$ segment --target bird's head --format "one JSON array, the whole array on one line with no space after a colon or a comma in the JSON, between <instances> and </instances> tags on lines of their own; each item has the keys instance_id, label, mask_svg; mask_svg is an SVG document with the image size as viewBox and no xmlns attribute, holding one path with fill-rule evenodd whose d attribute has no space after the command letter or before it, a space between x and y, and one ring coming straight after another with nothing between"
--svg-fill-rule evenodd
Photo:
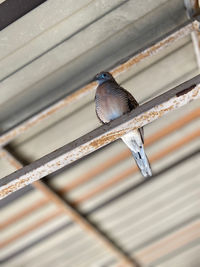
<instances>
[{"instance_id":1,"label":"bird's head","mask_svg":"<svg viewBox=\"0 0 200 267\"><path fill-rule=\"evenodd\" d=\"M95 77L95 79L99 84L103 84L105 82L110 81L114 81L114 79L112 75L108 72L102 72L98 73Z\"/></svg>"}]
</instances>

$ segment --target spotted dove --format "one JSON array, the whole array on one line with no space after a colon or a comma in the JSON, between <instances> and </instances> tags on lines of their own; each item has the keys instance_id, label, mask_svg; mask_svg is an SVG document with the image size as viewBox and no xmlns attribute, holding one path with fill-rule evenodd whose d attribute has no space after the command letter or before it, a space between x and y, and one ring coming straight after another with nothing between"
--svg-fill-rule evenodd
<instances>
[{"instance_id":1,"label":"spotted dove","mask_svg":"<svg viewBox=\"0 0 200 267\"><path fill-rule=\"evenodd\" d=\"M120 86L109 72L101 72L95 76L95 80L99 83L96 92L95 98L96 108L96 112L97 116L101 123L105 124L125 114L138 107L139 105L133 96L126 90ZM130 149L138 167L144 177L152 176L151 168L147 157L145 153L143 145L144 141L143 128L129 132L121 137L123 141Z\"/></svg>"}]
</instances>

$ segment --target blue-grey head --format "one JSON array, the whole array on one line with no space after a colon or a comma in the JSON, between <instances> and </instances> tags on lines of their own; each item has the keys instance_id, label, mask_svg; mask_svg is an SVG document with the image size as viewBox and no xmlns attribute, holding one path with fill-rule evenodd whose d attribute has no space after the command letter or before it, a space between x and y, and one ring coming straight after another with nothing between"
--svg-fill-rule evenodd
<instances>
[{"instance_id":1,"label":"blue-grey head","mask_svg":"<svg viewBox=\"0 0 200 267\"><path fill-rule=\"evenodd\" d=\"M111 81L115 81L112 75L108 72L102 72L98 73L95 77L95 79L99 84L103 84L104 82Z\"/></svg>"}]
</instances>

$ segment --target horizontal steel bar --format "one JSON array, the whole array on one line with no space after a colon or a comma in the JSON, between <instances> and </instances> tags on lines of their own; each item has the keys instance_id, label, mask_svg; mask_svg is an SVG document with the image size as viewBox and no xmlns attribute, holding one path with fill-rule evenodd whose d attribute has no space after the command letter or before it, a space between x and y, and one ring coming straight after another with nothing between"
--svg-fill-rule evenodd
<instances>
[{"instance_id":1,"label":"horizontal steel bar","mask_svg":"<svg viewBox=\"0 0 200 267\"><path fill-rule=\"evenodd\" d=\"M96 87L96 82L92 82L73 93L65 97L54 104L33 116L29 118L0 136L0 146L4 146L10 142L15 138L29 129L39 123L53 114L62 108L68 105L73 103L83 97L92 92ZM163 49L174 43L176 41L184 37L193 31L194 27L192 21L187 25L186 25L165 37L159 41L156 41L156 43L152 44L147 48L141 51L137 54L123 60L123 63L111 70L111 72L115 78L120 74L126 71L136 64L147 58L156 54Z\"/></svg>"},{"instance_id":2,"label":"horizontal steel bar","mask_svg":"<svg viewBox=\"0 0 200 267\"><path fill-rule=\"evenodd\" d=\"M58 190L58 194L63 194L76 188L89 180L94 178L98 175L101 174L116 164L130 156L130 152L127 148L125 150L108 161L104 162L104 163L93 167L95 168L79 177L74 179L76 181L71 183L66 186L62 186L62 189ZM145 140L145 147L151 145L155 142L180 129L186 125L190 123L197 118L200 117L200 108L198 108L187 114L170 124L170 125L166 126L159 131L155 133L153 133L150 137ZM12 223L16 223L17 221L22 219L27 216L32 212L51 202L46 198L35 203L31 204L25 209L19 212L11 217L6 221L4 223L0 224L0 228L3 229L10 226ZM0 152L0 157L2 157L10 163L10 165L17 169L24 167L6 150L2 148Z\"/></svg>"},{"instance_id":3,"label":"horizontal steel bar","mask_svg":"<svg viewBox=\"0 0 200 267\"><path fill-rule=\"evenodd\" d=\"M48 175L81 158L106 145L114 141L130 131L141 127L161 117L169 112L178 108L200 97L200 75L197 75L196 77L178 86L155 98L127 114L117 119L106 125L104 125L68 144L45 156L25 167L5 177L0 180L0 198L2 199L11 193Z\"/></svg>"}]
</instances>

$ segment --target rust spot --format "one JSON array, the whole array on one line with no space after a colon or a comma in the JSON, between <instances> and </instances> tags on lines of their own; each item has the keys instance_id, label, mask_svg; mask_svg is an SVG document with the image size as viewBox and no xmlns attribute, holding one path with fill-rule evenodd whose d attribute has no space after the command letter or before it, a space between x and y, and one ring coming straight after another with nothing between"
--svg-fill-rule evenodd
<instances>
[{"instance_id":1,"label":"rust spot","mask_svg":"<svg viewBox=\"0 0 200 267\"><path fill-rule=\"evenodd\" d=\"M96 149L97 149L102 146L113 141L114 141L124 135L126 132L125 130L122 130L118 131L106 134L106 135L101 137L98 139L91 142L90 145Z\"/></svg>"},{"instance_id":2,"label":"rust spot","mask_svg":"<svg viewBox=\"0 0 200 267\"><path fill-rule=\"evenodd\" d=\"M131 123L132 127L128 127L130 131L141 127L139 126L144 121L152 121L152 118L158 117L162 117L165 113L174 109L174 107L172 104L170 107L164 108L161 110L148 112L140 115L139 117L135 117ZM90 146L94 147L96 150L104 145L116 140L117 139L121 137L125 134L127 133L127 129L123 129L118 131L109 133L103 136L98 139L91 142L90 141ZM137 123L137 126L133 124L135 123L133 122Z\"/></svg>"},{"instance_id":3,"label":"rust spot","mask_svg":"<svg viewBox=\"0 0 200 267\"><path fill-rule=\"evenodd\" d=\"M173 42L176 38L176 36L171 36L167 38L156 44L144 51L135 56L123 64L121 65L111 72L114 76L115 76L126 70L127 70L134 65L138 63L144 59L154 54L162 48L168 45Z\"/></svg>"},{"instance_id":4,"label":"rust spot","mask_svg":"<svg viewBox=\"0 0 200 267\"><path fill-rule=\"evenodd\" d=\"M190 88L185 89L175 95L178 97L188 93L190 91L196 87L196 84L189 87Z\"/></svg>"},{"instance_id":5,"label":"rust spot","mask_svg":"<svg viewBox=\"0 0 200 267\"><path fill-rule=\"evenodd\" d=\"M157 43L143 51L119 66L111 71L112 75L115 77L121 73L127 70L132 66L138 63L144 59L157 53L157 52L173 43L174 41L178 40L183 37L187 34L192 30L193 30L193 24L190 24L185 27L181 29L169 36Z\"/></svg>"},{"instance_id":6,"label":"rust spot","mask_svg":"<svg viewBox=\"0 0 200 267\"><path fill-rule=\"evenodd\" d=\"M0 193L0 199L4 197L5 197L11 193L12 193L23 187L25 187L23 186L28 184L26 183L30 183L30 178L27 178L19 180L14 184L11 184L5 187Z\"/></svg>"},{"instance_id":7,"label":"rust spot","mask_svg":"<svg viewBox=\"0 0 200 267\"><path fill-rule=\"evenodd\" d=\"M198 90L194 90L193 94L192 95L193 98L197 97L199 93L199 88Z\"/></svg>"}]
</instances>

